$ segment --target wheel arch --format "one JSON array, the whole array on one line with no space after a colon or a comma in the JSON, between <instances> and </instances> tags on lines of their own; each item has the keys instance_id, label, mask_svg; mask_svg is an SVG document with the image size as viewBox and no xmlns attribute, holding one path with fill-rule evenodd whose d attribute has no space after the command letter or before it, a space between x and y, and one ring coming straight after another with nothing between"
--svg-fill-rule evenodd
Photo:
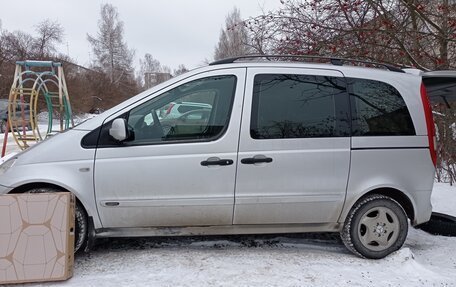
<instances>
[{"instance_id":1,"label":"wheel arch","mask_svg":"<svg viewBox=\"0 0 456 287\"><path fill-rule=\"evenodd\" d=\"M52 183L46 182L35 182L31 183L26 183L12 189L9 193L12 194L17 194L24 193L32 189L41 188L48 188L57 189L63 192L69 192L73 193L75 197L77 202L83 207L85 213L89 216L90 216L83 202L78 198L78 194L63 186Z\"/></svg>"},{"instance_id":2,"label":"wheel arch","mask_svg":"<svg viewBox=\"0 0 456 287\"><path fill-rule=\"evenodd\" d=\"M393 199L399 203L406 213L411 222L413 223L415 219L415 207L410 197L404 192L396 188L388 187L380 187L368 191L360 196L349 205L344 209L346 209L340 219L344 222L349 212L355 205L366 197L370 195L375 194L383 195L389 197Z\"/></svg>"},{"instance_id":3,"label":"wheel arch","mask_svg":"<svg viewBox=\"0 0 456 287\"><path fill-rule=\"evenodd\" d=\"M390 197L391 198L398 202L402 207L406 213L408 218L413 222L415 218L415 211L414 206L412 202L408 196L403 192L397 189L392 188L388 188L384 187L386 188L381 188L375 189L363 195L363 199L366 196L373 194L378 194Z\"/></svg>"},{"instance_id":4,"label":"wheel arch","mask_svg":"<svg viewBox=\"0 0 456 287\"><path fill-rule=\"evenodd\" d=\"M88 210L82 201L78 198L77 194L69 189L59 185L51 183L45 182L35 182L31 183L26 183L12 189L9 193L12 194L17 194L24 193L32 189L42 188L46 188L55 189L64 192L69 192L74 194L77 204L82 207L82 211L85 215L87 227L87 235L86 239L81 242L85 242L82 246L86 252L90 250L94 243L95 237L95 230L94 226L93 217L89 214Z\"/></svg>"}]
</instances>

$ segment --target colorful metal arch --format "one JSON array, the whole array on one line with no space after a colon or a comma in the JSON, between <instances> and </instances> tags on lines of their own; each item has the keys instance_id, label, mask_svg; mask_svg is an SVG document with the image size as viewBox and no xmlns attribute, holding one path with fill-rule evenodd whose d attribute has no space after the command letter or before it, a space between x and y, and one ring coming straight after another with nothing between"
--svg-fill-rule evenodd
<instances>
[{"instance_id":1,"label":"colorful metal arch","mask_svg":"<svg viewBox=\"0 0 456 287\"><path fill-rule=\"evenodd\" d=\"M13 83L9 95L7 131L5 133L2 152L3 157L5 153L8 133L10 130L16 143L22 149L29 147L30 143L34 143L42 140L56 133L74 126L70 101L62 64L58 62L46 61L28 61L17 61L16 66ZM48 113L48 126L43 138L38 125L38 100L41 95L44 99ZM53 122L56 117L59 121L59 129L53 129Z\"/></svg>"}]
</instances>

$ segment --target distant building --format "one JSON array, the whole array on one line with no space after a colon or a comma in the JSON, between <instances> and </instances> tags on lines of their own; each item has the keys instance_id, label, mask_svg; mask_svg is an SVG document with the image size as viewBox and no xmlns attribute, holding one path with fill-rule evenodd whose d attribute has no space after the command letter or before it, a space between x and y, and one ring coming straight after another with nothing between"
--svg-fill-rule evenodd
<instances>
[{"instance_id":1,"label":"distant building","mask_svg":"<svg viewBox=\"0 0 456 287\"><path fill-rule=\"evenodd\" d=\"M152 72L148 73L145 73L144 76L145 84L145 88L147 89L166 81L172 78L172 75L169 73Z\"/></svg>"}]
</instances>

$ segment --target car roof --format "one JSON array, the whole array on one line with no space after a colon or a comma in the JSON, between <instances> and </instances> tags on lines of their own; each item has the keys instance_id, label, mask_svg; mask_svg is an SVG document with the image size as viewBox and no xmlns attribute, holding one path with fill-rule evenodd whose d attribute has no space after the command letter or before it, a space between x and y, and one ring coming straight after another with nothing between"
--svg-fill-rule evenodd
<instances>
[{"instance_id":1,"label":"car roof","mask_svg":"<svg viewBox=\"0 0 456 287\"><path fill-rule=\"evenodd\" d=\"M208 64L211 66L216 65L233 63L242 60L256 61L259 59L261 59L269 61L277 59L288 59L294 62L305 62L309 63L320 62L329 63L335 66L343 66L348 63L354 65L364 65L382 67L388 70L403 73L405 72L399 67L385 63L376 62L364 60L356 59L352 59L333 57L329 56L309 55L276 55L254 54L245 55L222 59Z\"/></svg>"},{"instance_id":2,"label":"car roof","mask_svg":"<svg viewBox=\"0 0 456 287\"><path fill-rule=\"evenodd\" d=\"M369 67L349 65L344 65L342 66L325 63L295 62L281 61L245 61L241 62L236 62L232 63L211 65L193 70L202 72L219 69L240 68L240 67L245 68L290 68L313 69L331 70L343 73L347 77L369 77L377 79L398 78L414 78L421 77L421 75L416 75L402 71L402 72L391 71L387 69L378 67Z\"/></svg>"}]
</instances>

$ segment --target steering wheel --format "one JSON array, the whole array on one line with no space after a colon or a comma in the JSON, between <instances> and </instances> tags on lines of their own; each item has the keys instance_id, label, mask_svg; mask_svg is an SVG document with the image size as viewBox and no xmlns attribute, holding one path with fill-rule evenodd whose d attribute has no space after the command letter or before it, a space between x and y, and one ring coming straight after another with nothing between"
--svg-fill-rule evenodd
<instances>
[{"instance_id":1,"label":"steering wheel","mask_svg":"<svg viewBox=\"0 0 456 287\"><path fill-rule=\"evenodd\" d=\"M154 122L149 125L145 122L145 117L148 115L143 115L134 125L133 129L135 134L135 139L140 140L151 140L155 139L156 140L161 139L164 135L163 129L160 122L155 110L151 110L151 114L153 121Z\"/></svg>"}]
</instances>

